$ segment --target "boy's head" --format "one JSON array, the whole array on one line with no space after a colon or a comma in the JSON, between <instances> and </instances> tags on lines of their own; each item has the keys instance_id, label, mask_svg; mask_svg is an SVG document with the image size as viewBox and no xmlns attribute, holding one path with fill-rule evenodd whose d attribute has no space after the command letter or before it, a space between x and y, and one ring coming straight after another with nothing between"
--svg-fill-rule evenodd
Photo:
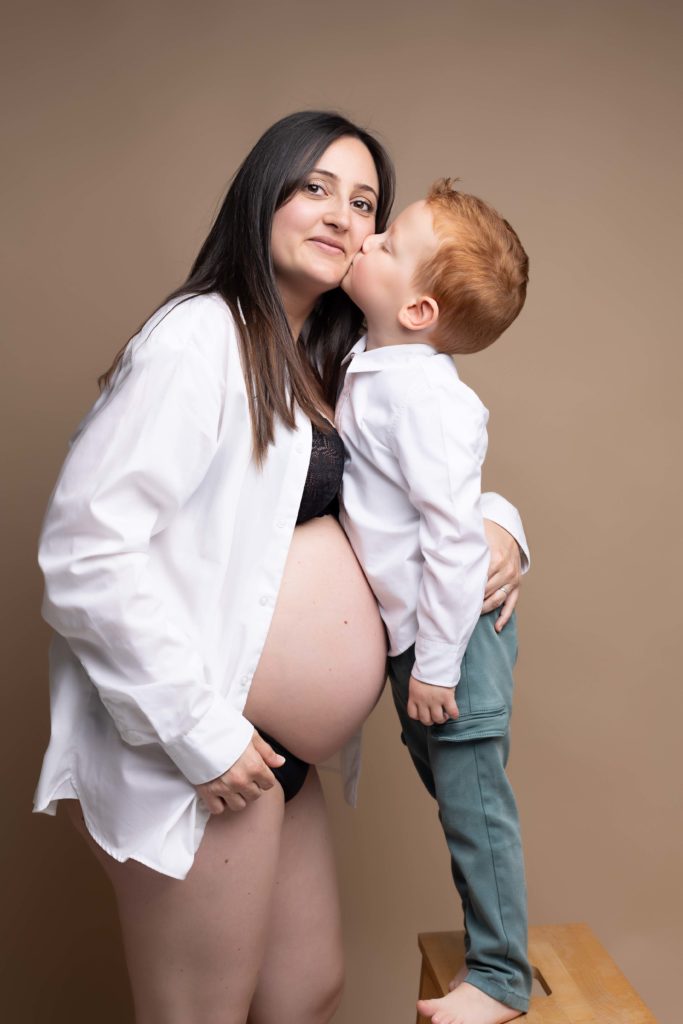
<instances>
[{"instance_id":1,"label":"boy's head","mask_svg":"<svg viewBox=\"0 0 683 1024\"><path fill-rule=\"evenodd\" d=\"M513 228L484 201L453 189L448 178L435 183L426 199L404 209L384 234L367 237L341 285L365 313L369 332L376 340L425 341L450 354L478 352L494 342L516 317L524 304L528 275L528 258Z\"/></svg>"}]
</instances>

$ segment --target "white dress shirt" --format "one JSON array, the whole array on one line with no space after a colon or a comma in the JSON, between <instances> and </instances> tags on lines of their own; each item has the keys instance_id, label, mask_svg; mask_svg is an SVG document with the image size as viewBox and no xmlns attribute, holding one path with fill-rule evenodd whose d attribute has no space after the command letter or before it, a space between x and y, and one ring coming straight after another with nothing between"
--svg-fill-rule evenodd
<instances>
[{"instance_id":1,"label":"white dress shirt","mask_svg":"<svg viewBox=\"0 0 683 1024\"><path fill-rule=\"evenodd\" d=\"M415 643L414 677L433 685L452 687L458 684L462 657L481 611L489 562L489 551L483 527L483 515L504 525L515 537L529 559L522 525L517 511L496 494L481 495L481 469L486 452L488 412L474 392L460 380L453 360L426 344L394 345L367 350L365 337L356 344L344 361L349 364L336 411L336 424L347 451L341 495L341 521L377 599L389 639L389 654L398 655Z\"/></svg>"}]
</instances>

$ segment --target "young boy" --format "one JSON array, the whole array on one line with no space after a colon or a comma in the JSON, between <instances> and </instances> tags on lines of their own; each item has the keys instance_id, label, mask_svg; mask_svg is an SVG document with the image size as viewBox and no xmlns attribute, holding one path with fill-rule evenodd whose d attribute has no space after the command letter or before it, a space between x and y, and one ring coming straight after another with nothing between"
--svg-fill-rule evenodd
<instances>
[{"instance_id":1,"label":"young boy","mask_svg":"<svg viewBox=\"0 0 683 1024\"><path fill-rule=\"evenodd\" d=\"M341 498L341 520L378 601L389 639L389 676L406 746L425 785L436 800L451 856L453 878L464 907L467 970L445 998L419 1001L418 1010L437 1024L504 1024L527 1010L532 980L527 955L526 887L516 805L506 772L512 692L512 670L517 654L515 615L499 633L494 626L500 610L481 615L489 558L481 511L481 468L487 447L487 411L474 393L461 382L450 355L480 351L496 340L523 308L529 262L515 232L493 209L475 197L458 193L446 178L434 185L426 200L408 206L385 233L367 238L341 285L366 316L367 332L347 356L348 370L336 411L336 422L347 452Z\"/></svg>"}]
</instances>

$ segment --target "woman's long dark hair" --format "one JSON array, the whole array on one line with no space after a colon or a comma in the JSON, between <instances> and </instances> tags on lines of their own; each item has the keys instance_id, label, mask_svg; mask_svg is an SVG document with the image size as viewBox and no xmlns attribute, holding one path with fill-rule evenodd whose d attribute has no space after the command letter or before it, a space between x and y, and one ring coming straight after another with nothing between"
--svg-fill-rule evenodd
<instances>
[{"instance_id":1,"label":"woman's long dark hair","mask_svg":"<svg viewBox=\"0 0 683 1024\"><path fill-rule=\"evenodd\" d=\"M165 303L176 297L219 292L231 310L239 332L242 359L250 405L255 457L260 463L274 438L275 416L294 429L296 404L322 429L330 428L320 411L321 397L334 408L342 358L359 336L363 315L339 287L321 295L308 321L304 341L293 338L274 277L270 244L273 215L302 184L324 151L340 137L359 138L369 151L376 167L380 186L376 218L376 232L384 231L394 198L395 176L392 161L381 144L367 132L335 112L303 111L281 118L262 135L236 173L214 223L183 285L166 298ZM98 381L102 388L108 385L126 346Z\"/></svg>"}]
</instances>

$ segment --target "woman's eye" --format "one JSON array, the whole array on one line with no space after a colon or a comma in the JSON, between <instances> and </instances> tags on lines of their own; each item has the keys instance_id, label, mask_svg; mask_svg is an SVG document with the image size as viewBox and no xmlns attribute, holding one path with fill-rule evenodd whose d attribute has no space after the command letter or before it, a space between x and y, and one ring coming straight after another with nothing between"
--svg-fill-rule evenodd
<instances>
[{"instance_id":1,"label":"woman's eye","mask_svg":"<svg viewBox=\"0 0 683 1024\"><path fill-rule=\"evenodd\" d=\"M374 213L374 207L372 203L367 200L363 199L358 199L353 201L357 209L360 209L364 212L370 214Z\"/></svg>"},{"instance_id":2,"label":"woman's eye","mask_svg":"<svg viewBox=\"0 0 683 1024\"><path fill-rule=\"evenodd\" d=\"M304 187L313 195L320 195L324 190L323 186L319 183L311 182L307 182Z\"/></svg>"}]
</instances>

